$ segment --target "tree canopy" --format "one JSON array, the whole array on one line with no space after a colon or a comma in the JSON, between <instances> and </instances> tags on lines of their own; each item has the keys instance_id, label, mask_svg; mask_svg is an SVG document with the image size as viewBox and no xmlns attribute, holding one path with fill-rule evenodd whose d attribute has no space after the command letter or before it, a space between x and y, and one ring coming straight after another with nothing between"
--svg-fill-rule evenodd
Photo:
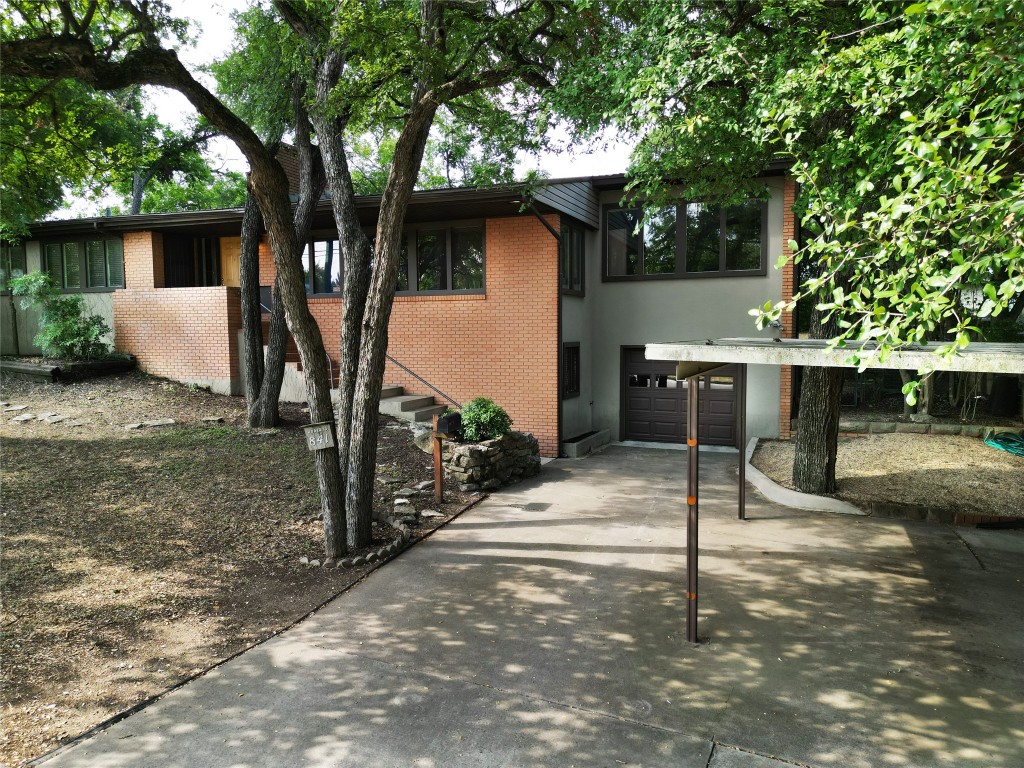
<instances>
[{"instance_id":1,"label":"tree canopy","mask_svg":"<svg viewBox=\"0 0 1024 768\"><path fill-rule=\"evenodd\" d=\"M1020 35L1021 0L938 0L909 4L841 4L807 0L732 0L711 4L697 0L655 0L641 4L623 3L632 14L622 28L610 31L597 56L580 66L572 85L555 93L561 107L586 125L614 124L640 138L630 166L635 191L654 201L667 199L667 180L683 196L731 201L761 193L755 178L773 157L792 159L805 235L795 260L814 266L794 303L766 308L763 319L773 319L805 295L836 323L835 339L855 350L866 342L877 342L880 356L900 345L940 338L950 352L979 336L979 319L1024 308L1022 241L1024 201L1024 137L1020 107L1024 93L1024 36ZM973 287L985 293L980 307L965 307L960 293ZM600 106L577 108L590 93Z\"/></svg>"}]
</instances>

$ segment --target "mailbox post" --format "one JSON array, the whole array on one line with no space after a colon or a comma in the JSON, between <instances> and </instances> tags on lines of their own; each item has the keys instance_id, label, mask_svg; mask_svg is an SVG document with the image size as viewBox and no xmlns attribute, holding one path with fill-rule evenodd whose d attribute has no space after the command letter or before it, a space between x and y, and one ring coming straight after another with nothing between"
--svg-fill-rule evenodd
<instances>
[{"instance_id":1,"label":"mailbox post","mask_svg":"<svg viewBox=\"0 0 1024 768\"><path fill-rule=\"evenodd\" d=\"M434 482L435 499L439 502L443 502L443 440L455 437L461 427L461 416L457 413L452 413L441 417L435 415L432 420L433 434Z\"/></svg>"}]
</instances>

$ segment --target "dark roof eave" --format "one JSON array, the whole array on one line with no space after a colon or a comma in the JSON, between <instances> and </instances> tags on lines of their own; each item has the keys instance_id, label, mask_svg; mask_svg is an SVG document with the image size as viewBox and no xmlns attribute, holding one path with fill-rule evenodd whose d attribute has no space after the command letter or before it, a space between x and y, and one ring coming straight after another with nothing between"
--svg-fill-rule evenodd
<instances>
[{"instance_id":1,"label":"dark roof eave","mask_svg":"<svg viewBox=\"0 0 1024 768\"><path fill-rule=\"evenodd\" d=\"M32 239L48 236L99 233L120 233L128 231L190 229L221 225L238 225L242 219L243 208L217 210L114 216L37 222L31 226ZM421 205L513 202L524 194L525 187L522 183L496 188L469 187L453 189L423 190L414 192L410 200L410 207L414 208ZM377 210L380 206L382 195L369 195L357 197L357 207L362 210ZM330 213L332 209L330 198L318 201L318 213Z\"/></svg>"}]
</instances>

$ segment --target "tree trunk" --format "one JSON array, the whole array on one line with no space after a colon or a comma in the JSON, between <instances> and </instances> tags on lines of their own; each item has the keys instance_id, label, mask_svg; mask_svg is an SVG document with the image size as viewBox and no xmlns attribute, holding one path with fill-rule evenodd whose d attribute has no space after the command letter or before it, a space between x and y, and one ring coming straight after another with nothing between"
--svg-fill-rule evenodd
<instances>
[{"instance_id":1,"label":"tree trunk","mask_svg":"<svg viewBox=\"0 0 1024 768\"><path fill-rule=\"evenodd\" d=\"M362 323L370 281L372 254L370 242L363 230L355 205L355 193L344 145L344 121L315 110L311 117L316 132L331 195L334 217L338 228L344 261L344 274L337 416L337 432L339 448L339 461L344 483L347 476L352 435L351 430L354 392L363 344ZM341 52L334 50L327 53L317 72L316 95L318 104L327 104L343 62ZM348 546L353 547L361 546L368 541L368 531L359 525L358 516L346 513Z\"/></svg>"},{"instance_id":2,"label":"tree trunk","mask_svg":"<svg viewBox=\"0 0 1024 768\"><path fill-rule=\"evenodd\" d=\"M277 426L280 421L280 411L279 407L280 393L283 382L287 349L289 336L283 304L275 299L279 291L279 283L276 279L273 294L275 298L272 308L268 333L268 340L264 373L254 406L251 411L250 426L267 428Z\"/></svg>"},{"instance_id":3,"label":"tree trunk","mask_svg":"<svg viewBox=\"0 0 1024 768\"><path fill-rule=\"evenodd\" d=\"M910 371L901 369L900 368L899 373L901 381L904 386L913 381L913 376ZM916 411L915 406L911 405L904 395L903 400L903 415L908 417Z\"/></svg>"},{"instance_id":4,"label":"tree trunk","mask_svg":"<svg viewBox=\"0 0 1024 768\"><path fill-rule=\"evenodd\" d=\"M297 345L303 366L311 422L326 422L333 425L330 379L322 335L306 303L305 284L300 257L303 243L297 238L289 209L287 180L278 163L269 166L253 167L253 188L257 192L275 256L278 292L274 301L283 305L288 327ZM342 502L342 483L336 447L314 451L324 524L326 558L336 558L345 554L344 517Z\"/></svg>"},{"instance_id":5,"label":"tree trunk","mask_svg":"<svg viewBox=\"0 0 1024 768\"><path fill-rule=\"evenodd\" d=\"M139 171L134 171L132 179L132 189L129 214L136 215L140 213L144 196L145 189L153 175L151 171L143 173Z\"/></svg>"},{"instance_id":6,"label":"tree trunk","mask_svg":"<svg viewBox=\"0 0 1024 768\"><path fill-rule=\"evenodd\" d=\"M245 392L249 427L261 426L257 413L260 390L264 379L264 359L259 274L259 242L261 231L261 220L258 204L250 191L247 196L242 221L240 243L240 288L243 336L243 353L245 369Z\"/></svg>"},{"instance_id":7,"label":"tree trunk","mask_svg":"<svg viewBox=\"0 0 1024 768\"><path fill-rule=\"evenodd\" d=\"M844 368L804 367L802 376L798 415L799 424L795 442L795 453L793 471L793 481L797 488L804 492L818 495L835 493L836 487L835 467L837 452L840 401L844 376ZM835 332L834 322L822 323L820 312L816 309L812 311L810 334L811 338L830 338Z\"/></svg>"},{"instance_id":8,"label":"tree trunk","mask_svg":"<svg viewBox=\"0 0 1024 768\"><path fill-rule=\"evenodd\" d=\"M925 417L929 417L932 415L935 384L935 377L934 373L924 375L921 380L917 412Z\"/></svg>"},{"instance_id":9,"label":"tree trunk","mask_svg":"<svg viewBox=\"0 0 1024 768\"><path fill-rule=\"evenodd\" d=\"M12 294L10 304L11 328L15 355L20 355L20 342L18 324L16 302Z\"/></svg>"},{"instance_id":10,"label":"tree trunk","mask_svg":"<svg viewBox=\"0 0 1024 768\"><path fill-rule=\"evenodd\" d=\"M308 118L302 103L303 83L297 79L293 84L293 107L295 118L295 141L298 152L300 184L299 199L294 212L293 222L300 255L311 230L316 209L326 185L322 161L318 149L312 144ZM274 296L269 328L266 364L255 410L257 423L251 426L274 427L280 422L280 393L283 382L288 341L288 332L283 305L276 300L280 287L279 280L275 279Z\"/></svg>"},{"instance_id":11,"label":"tree trunk","mask_svg":"<svg viewBox=\"0 0 1024 768\"><path fill-rule=\"evenodd\" d=\"M377 441L378 411L388 344L388 326L397 281L399 261L402 251L402 231L409 200L414 187L429 132L437 107L436 103L425 99L416 102L399 137L382 200L377 229L375 263L363 317L361 341L362 349L352 402L351 445L346 478L345 506L350 528L358 545L369 541L372 509Z\"/></svg>"}]
</instances>

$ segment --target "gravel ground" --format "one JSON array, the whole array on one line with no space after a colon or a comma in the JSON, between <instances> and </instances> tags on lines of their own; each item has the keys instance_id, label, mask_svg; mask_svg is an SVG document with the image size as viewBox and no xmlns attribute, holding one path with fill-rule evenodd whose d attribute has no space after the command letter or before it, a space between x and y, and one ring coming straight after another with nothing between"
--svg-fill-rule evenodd
<instances>
[{"instance_id":1,"label":"gravel ground","mask_svg":"<svg viewBox=\"0 0 1024 768\"><path fill-rule=\"evenodd\" d=\"M252 431L244 427L245 401L138 374L68 384L38 384L7 379L0 383L0 399L25 409L0 412L0 458L2 462L0 668L0 765L21 765L139 702L280 631L366 574L370 567L337 570L304 566L299 559L323 557L322 532L314 471L299 425L309 421L301 406L285 405L281 429ZM395 490L432 478L431 458L415 447L408 429L383 417L378 444L378 478L374 507L380 511L390 510ZM445 505L437 505L429 491L412 499L415 509L433 508L443 515L419 520L414 536L435 528L470 500L470 495L448 492ZM159 418L174 419L173 425L126 430L127 424ZM395 534L387 525L375 525L375 548ZM66 417L52 423L38 420L44 413ZM31 412L32 420L14 421Z\"/></svg>"},{"instance_id":2,"label":"gravel ground","mask_svg":"<svg viewBox=\"0 0 1024 768\"><path fill-rule=\"evenodd\" d=\"M981 439L967 437L892 433L840 439L836 471L838 486L836 497L856 504L872 501L937 507L957 512L985 515L1024 516L1024 459L986 445ZM752 460L753 465L781 485L792 489L793 443L761 440Z\"/></svg>"}]
</instances>

